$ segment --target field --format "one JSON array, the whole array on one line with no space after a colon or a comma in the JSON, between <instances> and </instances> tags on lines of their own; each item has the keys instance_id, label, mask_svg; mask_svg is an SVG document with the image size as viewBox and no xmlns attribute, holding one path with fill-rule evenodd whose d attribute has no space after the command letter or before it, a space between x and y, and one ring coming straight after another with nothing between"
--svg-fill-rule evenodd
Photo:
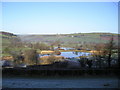
<instances>
[{"instance_id":1,"label":"field","mask_svg":"<svg viewBox=\"0 0 120 90\"><path fill-rule=\"evenodd\" d=\"M70 44L84 44L88 43L86 44L91 43L105 43L109 40L112 35L113 35L114 39L114 40L117 44L118 40L118 34L108 33L83 33L67 34L59 34L43 35L38 34L34 35L16 35L12 34L14 35L4 34L5 33L1 34L0 35L1 39L2 37L2 44L7 43L5 44L11 43L9 42L13 39L16 40L20 39L25 42L40 42L51 43L57 41L65 45L65 44L69 45Z\"/></svg>"},{"instance_id":2,"label":"field","mask_svg":"<svg viewBox=\"0 0 120 90\"><path fill-rule=\"evenodd\" d=\"M19 35L19 37L20 37L22 41L29 42L44 42L49 43L53 42L58 41L65 44L77 44L75 43L79 44L92 43L106 43L109 39L111 35L114 35L114 39L116 43L117 42L118 36L117 34L107 33L81 33L79 34L61 34L47 35Z\"/></svg>"}]
</instances>

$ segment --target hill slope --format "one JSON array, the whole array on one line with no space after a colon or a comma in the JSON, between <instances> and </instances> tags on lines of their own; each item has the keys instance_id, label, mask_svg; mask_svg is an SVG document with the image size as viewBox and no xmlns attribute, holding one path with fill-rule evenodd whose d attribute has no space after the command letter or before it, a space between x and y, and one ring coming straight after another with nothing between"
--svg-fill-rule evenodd
<instances>
[{"instance_id":1,"label":"hill slope","mask_svg":"<svg viewBox=\"0 0 120 90\"><path fill-rule=\"evenodd\" d=\"M81 43L79 44L83 43L81 44L88 43L104 43L108 41L113 34L114 40L116 43L118 40L118 34L106 33L77 33L75 34L61 34L47 35L22 35L18 36L20 37L22 41L27 42L42 42L49 43L57 41L61 41L60 42L65 44L70 43L68 44L73 43Z\"/></svg>"},{"instance_id":2,"label":"hill slope","mask_svg":"<svg viewBox=\"0 0 120 90\"><path fill-rule=\"evenodd\" d=\"M2 46L4 47L5 46L9 46L7 45L11 44L12 41L18 41L20 39L17 37L18 36L12 33L6 32L0 32L0 38L2 38Z\"/></svg>"}]
</instances>

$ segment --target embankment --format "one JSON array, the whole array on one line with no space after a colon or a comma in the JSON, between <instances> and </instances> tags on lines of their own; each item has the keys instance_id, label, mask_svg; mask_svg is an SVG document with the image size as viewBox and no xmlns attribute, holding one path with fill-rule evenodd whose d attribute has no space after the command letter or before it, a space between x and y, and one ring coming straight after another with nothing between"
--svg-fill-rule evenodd
<instances>
[{"instance_id":1,"label":"embankment","mask_svg":"<svg viewBox=\"0 0 120 90\"><path fill-rule=\"evenodd\" d=\"M96 75L94 76L99 75L109 75L107 76L113 75L118 76L119 70L115 69L86 69L88 70L84 69L38 69L32 68L34 69L30 68L32 69L26 68L4 68L2 71L2 75L5 76L9 76L9 75L13 76L11 75L15 76L13 75L18 76L80 76L91 75L93 76Z\"/></svg>"}]
</instances>

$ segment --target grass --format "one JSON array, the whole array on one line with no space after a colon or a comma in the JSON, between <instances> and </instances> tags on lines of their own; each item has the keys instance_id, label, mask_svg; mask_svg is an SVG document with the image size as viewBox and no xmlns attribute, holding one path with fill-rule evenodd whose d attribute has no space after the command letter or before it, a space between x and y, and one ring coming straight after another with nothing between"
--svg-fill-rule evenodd
<instances>
[{"instance_id":1,"label":"grass","mask_svg":"<svg viewBox=\"0 0 120 90\"><path fill-rule=\"evenodd\" d=\"M47 43L52 42L54 42L58 40L62 42L64 42L64 44L71 43L75 43L73 44L82 42L83 43L84 42L89 43L93 42L91 43L106 43L107 41L108 40L104 40L102 39L101 41L100 36L101 35L106 35L102 33L83 33L81 34L68 34L54 35L55 36L49 35L30 35L22 36L24 35L20 36L25 42L27 39L27 42L49 42ZM84 36L80 36L83 35L84 34ZM75 37L75 36L79 36L77 37ZM110 34L109 32L108 35ZM117 35L116 33L115 35ZM74 36L73 38L72 36L73 36Z\"/></svg>"}]
</instances>

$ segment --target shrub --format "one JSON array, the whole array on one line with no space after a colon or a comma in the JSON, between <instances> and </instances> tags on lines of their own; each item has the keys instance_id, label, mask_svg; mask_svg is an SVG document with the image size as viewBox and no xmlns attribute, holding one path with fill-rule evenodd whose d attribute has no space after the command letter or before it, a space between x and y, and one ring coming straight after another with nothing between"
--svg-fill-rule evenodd
<instances>
[{"instance_id":1,"label":"shrub","mask_svg":"<svg viewBox=\"0 0 120 90\"><path fill-rule=\"evenodd\" d=\"M29 49L31 50L26 50L24 53L26 63L34 65L32 64L39 64L38 58L38 54L35 49Z\"/></svg>"}]
</instances>

